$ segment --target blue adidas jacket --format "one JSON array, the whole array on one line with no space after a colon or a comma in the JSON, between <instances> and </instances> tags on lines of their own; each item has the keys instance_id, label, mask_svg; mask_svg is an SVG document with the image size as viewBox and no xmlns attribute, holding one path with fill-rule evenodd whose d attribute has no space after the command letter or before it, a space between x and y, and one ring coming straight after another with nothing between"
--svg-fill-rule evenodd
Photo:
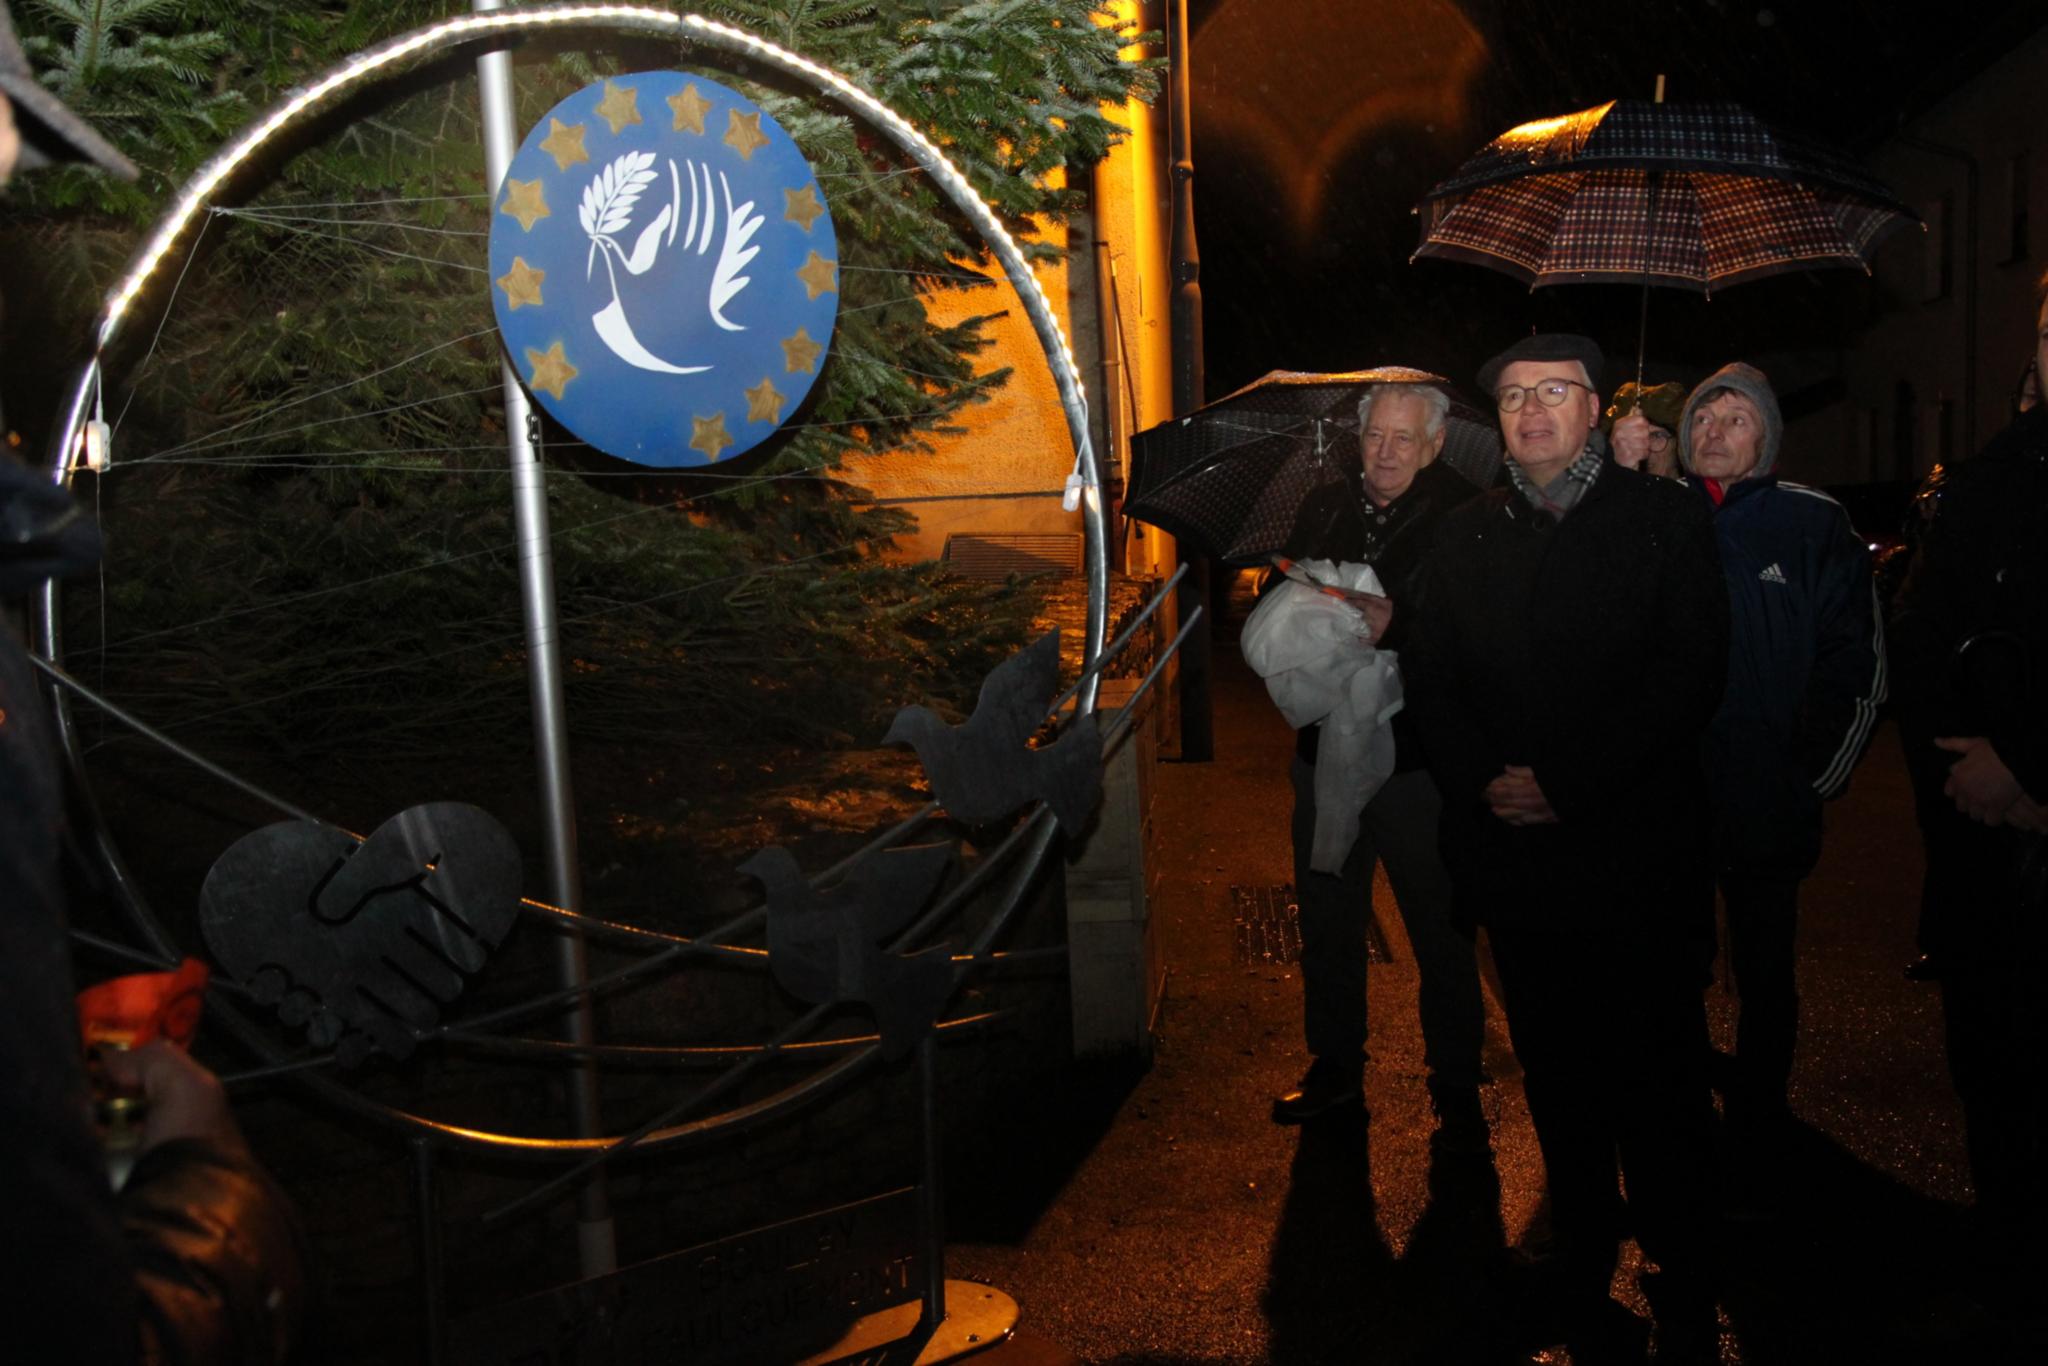
<instances>
[{"instance_id":1,"label":"blue adidas jacket","mask_svg":"<svg viewBox=\"0 0 2048 1366\"><path fill-rule=\"evenodd\" d=\"M1886 688L1884 644L1868 549L1852 529L1844 508L1823 492L1769 475L1737 482L1712 511L1732 617L1728 669L1723 701L1706 734L1703 757L1713 795L1720 857L1727 870L1759 876L1802 878L1819 858L1822 801L1840 795L1869 740ZM1703 503L1713 504L1702 480L1687 480Z\"/></svg>"}]
</instances>

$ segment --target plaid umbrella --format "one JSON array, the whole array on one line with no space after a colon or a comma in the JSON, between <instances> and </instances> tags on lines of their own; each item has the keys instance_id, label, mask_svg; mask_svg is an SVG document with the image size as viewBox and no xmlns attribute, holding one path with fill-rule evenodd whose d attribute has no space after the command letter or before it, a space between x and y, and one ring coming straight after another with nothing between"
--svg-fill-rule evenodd
<instances>
[{"instance_id":1,"label":"plaid umbrella","mask_svg":"<svg viewBox=\"0 0 2048 1366\"><path fill-rule=\"evenodd\" d=\"M1418 204L1423 236L1414 258L1435 257L1493 267L1536 286L1589 282L1641 282L1706 291L1790 270L1822 266L1867 267L1872 248L1891 228L1918 219L1885 188L1840 154L1768 127L1736 104L1623 101L1522 125L1496 138Z\"/></svg>"},{"instance_id":2,"label":"plaid umbrella","mask_svg":"<svg viewBox=\"0 0 2048 1366\"><path fill-rule=\"evenodd\" d=\"M1275 371L1226 397L1134 436L1125 514L1168 531L1199 553L1234 564L1261 564L1285 546L1304 502L1315 492L1346 481L1359 467L1357 407L1365 389L1377 384L1428 384L1451 396L1445 446L1439 458L1480 488L1489 486L1501 465L1502 447L1496 424L1460 399L1444 377L1405 367L1382 368L1335 374Z\"/></svg>"}]
</instances>

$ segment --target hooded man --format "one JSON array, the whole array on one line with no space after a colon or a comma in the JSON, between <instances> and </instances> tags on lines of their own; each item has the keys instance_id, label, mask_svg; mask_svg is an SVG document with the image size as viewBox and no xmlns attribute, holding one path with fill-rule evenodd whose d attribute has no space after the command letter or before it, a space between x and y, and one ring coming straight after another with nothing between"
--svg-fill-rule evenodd
<instances>
[{"instance_id":1,"label":"hooded man","mask_svg":"<svg viewBox=\"0 0 2048 1366\"><path fill-rule=\"evenodd\" d=\"M1738 361L1711 375L1689 396L1679 423L1680 457L1699 505L1711 511L1729 601L1731 640L1723 700L1706 735L1703 757L1712 796L1716 874L1727 918L1729 955L1741 999L1737 1053L1725 1109L1731 1131L1751 1157L1783 1131L1798 1012L1794 967L1798 887L1819 859L1823 802L1843 793L1885 698L1884 650L1870 557L1841 505L1824 493L1776 476L1784 421L1765 374Z\"/></svg>"},{"instance_id":2,"label":"hooded man","mask_svg":"<svg viewBox=\"0 0 2048 1366\"><path fill-rule=\"evenodd\" d=\"M1727 609L1709 516L1680 485L1604 460L1591 441L1599 419L1600 349L1585 337L1554 333L1525 338L1482 367L1478 384L1497 402L1511 481L1446 516L1416 593L1415 638L1403 664L1416 723L1442 798L1441 843L1463 918L1486 926L1548 1180L1557 1254L1535 1278L1547 1342L1557 1328L1581 1361L1624 1352L1635 1322L1608 1298L1625 1227L1662 1270L1648 1282L1663 1359L1717 1359L1712 1263L1713 1109L1705 1075L1704 953L1712 935L1712 895L1698 742L1719 701L1727 652ZM1617 1157L1628 1187L1625 1208L1617 1179Z\"/></svg>"}]
</instances>

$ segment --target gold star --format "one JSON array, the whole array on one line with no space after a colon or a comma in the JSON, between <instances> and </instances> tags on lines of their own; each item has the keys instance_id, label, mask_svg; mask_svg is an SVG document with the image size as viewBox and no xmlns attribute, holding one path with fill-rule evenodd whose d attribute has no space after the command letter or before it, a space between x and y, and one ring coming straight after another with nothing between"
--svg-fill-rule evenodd
<instances>
[{"instance_id":1,"label":"gold star","mask_svg":"<svg viewBox=\"0 0 2048 1366\"><path fill-rule=\"evenodd\" d=\"M559 119L550 117L550 135L539 144L556 162L559 170L566 170L569 165L590 160L582 142L586 126L580 123L572 126L563 124Z\"/></svg>"},{"instance_id":2,"label":"gold star","mask_svg":"<svg viewBox=\"0 0 2048 1366\"><path fill-rule=\"evenodd\" d=\"M530 232L535 220L550 216L550 210L545 201L543 181L537 178L531 181L521 181L507 177L506 192L501 210L519 221L524 231Z\"/></svg>"},{"instance_id":3,"label":"gold star","mask_svg":"<svg viewBox=\"0 0 2048 1366\"><path fill-rule=\"evenodd\" d=\"M785 352L786 372L815 372L817 358L824 348L821 344L808 337L806 328L800 327L797 333L779 343Z\"/></svg>"},{"instance_id":4,"label":"gold star","mask_svg":"<svg viewBox=\"0 0 2048 1366\"><path fill-rule=\"evenodd\" d=\"M637 90L633 87L615 86L611 80L605 80L605 94L596 107L597 114L606 120L615 136L627 126L641 123L642 119L637 109Z\"/></svg>"},{"instance_id":5,"label":"gold star","mask_svg":"<svg viewBox=\"0 0 2048 1366\"><path fill-rule=\"evenodd\" d=\"M779 423L781 408L787 397L774 388L769 377L765 375L757 387L743 390L749 402L747 422L758 422Z\"/></svg>"},{"instance_id":6,"label":"gold star","mask_svg":"<svg viewBox=\"0 0 2048 1366\"><path fill-rule=\"evenodd\" d=\"M520 257L515 256L511 270L505 275L498 278L496 282L506 293L508 300L508 311L515 311L523 305L543 306L541 286L546 272L532 268Z\"/></svg>"},{"instance_id":7,"label":"gold star","mask_svg":"<svg viewBox=\"0 0 2048 1366\"><path fill-rule=\"evenodd\" d=\"M707 418L693 416L693 437L689 444L691 448L703 451L712 462L717 461L723 449L734 443L734 439L725 431L724 414L720 411Z\"/></svg>"},{"instance_id":8,"label":"gold star","mask_svg":"<svg viewBox=\"0 0 2048 1366\"><path fill-rule=\"evenodd\" d=\"M836 263L820 256L816 251L811 250L803 266L795 272L808 289L808 298L815 299L823 292L836 290Z\"/></svg>"},{"instance_id":9,"label":"gold star","mask_svg":"<svg viewBox=\"0 0 2048 1366\"><path fill-rule=\"evenodd\" d=\"M567 385L579 375L580 371L566 360L561 341L555 341L545 354L529 347L524 352L527 361L533 370L528 383L533 389L548 392L558 401L562 399Z\"/></svg>"},{"instance_id":10,"label":"gold star","mask_svg":"<svg viewBox=\"0 0 2048 1366\"><path fill-rule=\"evenodd\" d=\"M689 131L700 135L704 133L704 116L712 106L710 101L698 94L696 86L692 83L687 85L681 93L667 97L666 102L674 113L673 129Z\"/></svg>"},{"instance_id":11,"label":"gold star","mask_svg":"<svg viewBox=\"0 0 2048 1366\"><path fill-rule=\"evenodd\" d=\"M817 198L815 185L808 184L798 190L785 189L786 206L785 219L796 223L809 234L816 218L825 213L825 208Z\"/></svg>"},{"instance_id":12,"label":"gold star","mask_svg":"<svg viewBox=\"0 0 2048 1366\"><path fill-rule=\"evenodd\" d=\"M744 115L736 108L729 111L728 128L723 141L739 152L743 159L750 161L753 151L768 144L769 138L760 131L761 113Z\"/></svg>"}]
</instances>

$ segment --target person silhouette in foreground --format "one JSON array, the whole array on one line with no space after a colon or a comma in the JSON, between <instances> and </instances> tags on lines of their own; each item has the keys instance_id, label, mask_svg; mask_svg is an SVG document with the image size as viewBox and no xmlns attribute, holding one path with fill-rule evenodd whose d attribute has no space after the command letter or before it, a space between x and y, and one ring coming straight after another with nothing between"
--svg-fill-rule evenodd
<instances>
[{"instance_id":1,"label":"person silhouette in foreground","mask_svg":"<svg viewBox=\"0 0 2048 1366\"><path fill-rule=\"evenodd\" d=\"M1485 364L1478 381L1498 406L1511 481L1447 516L1421 579L1413 646L1403 657L1424 746L1443 799L1442 844L1463 917L1486 927L1549 1185L1556 1252L1511 1286L1524 1301L1526 1337L1570 1343L1575 1363L1641 1360L1644 1326L1608 1296L1622 1237L1630 1230L1659 1270L1646 1278L1661 1362L1717 1359L1714 1127L1703 998L1712 939L1712 878L1699 742L1722 696L1729 611L1709 514L1681 485L1605 461L1590 438L1599 418L1600 349L1585 337L1547 333L1523 339Z\"/></svg>"},{"instance_id":2,"label":"person silhouette in foreground","mask_svg":"<svg viewBox=\"0 0 2048 1366\"><path fill-rule=\"evenodd\" d=\"M7 1229L0 1241L0 1317L12 1339L5 1359L120 1366L130 1362L266 1366L289 1353L305 1303L305 1259L298 1226L274 1185L255 1162L231 1117L218 1079L176 1047L159 1041L103 1060L109 1082L146 1099L139 1155L118 1195L91 1120L92 1103L74 998L66 924L65 785L53 718L5 611L0 611L0 1203ZM62 491L0 451L0 609L11 605L51 577L85 569L98 557L98 531ZM17 165L42 165L57 157L83 158L132 178L135 168L34 82L7 15L0 6L0 185Z\"/></svg>"},{"instance_id":3,"label":"person silhouette in foreground","mask_svg":"<svg viewBox=\"0 0 2048 1366\"><path fill-rule=\"evenodd\" d=\"M1900 726L1926 852L1920 946L1939 967L1950 1072L1964 1112L1977 1232L1971 1294L2037 1346L2048 1336L2048 1003L2038 978L2048 955L2048 407L2032 403L1976 456L1949 469L1900 593L1890 638ZM2048 373L2048 275L2036 285L2037 370Z\"/></svg>"}]
</instances>

